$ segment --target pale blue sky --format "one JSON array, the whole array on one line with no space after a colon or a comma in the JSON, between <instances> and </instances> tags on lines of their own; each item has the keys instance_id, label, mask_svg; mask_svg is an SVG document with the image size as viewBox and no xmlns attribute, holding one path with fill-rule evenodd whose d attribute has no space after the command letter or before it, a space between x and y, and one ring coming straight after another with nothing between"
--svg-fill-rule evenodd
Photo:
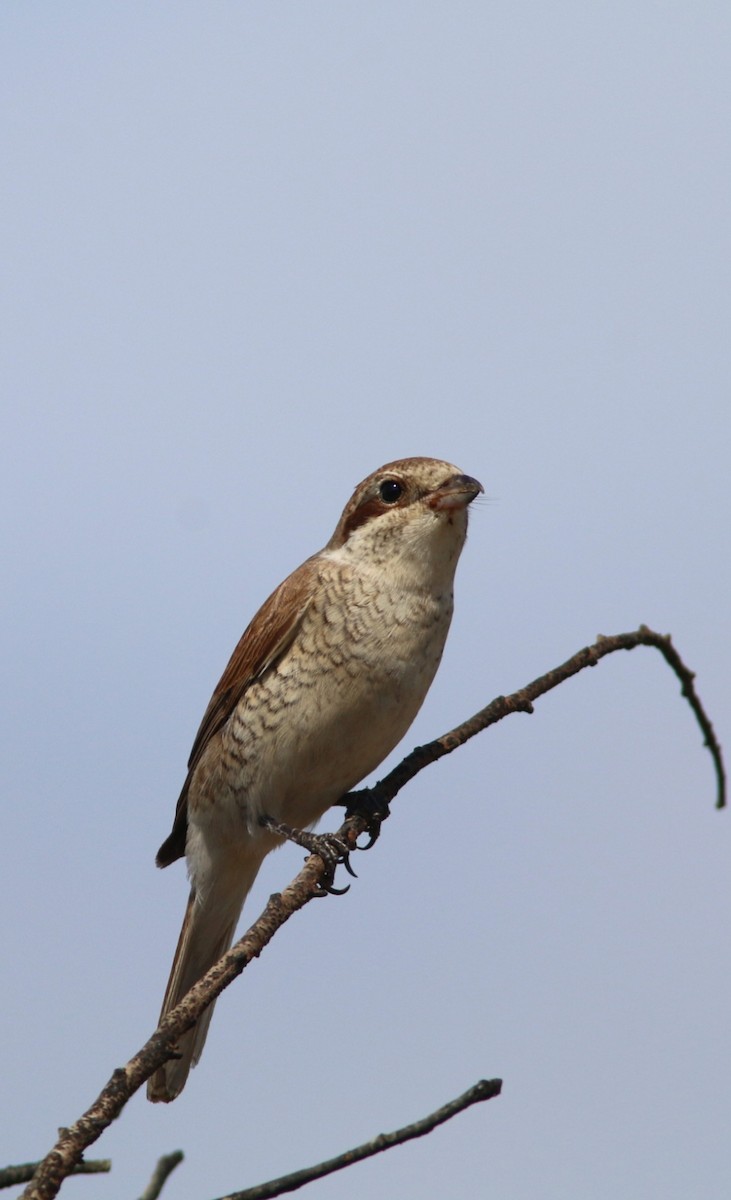
<instances>
[{"instance_id":1,"label":"pale blue sky","mask_svg":"<svg viewBox=\"0 0 731 1200\"><path fill-rule=\"evenodd\" d=\"M239 633L275 583L328 538L354 483L385 460L415 453L445 457L481 479L492 502L476 505L457 583L456 615L441 672L403 750L442 732L499 693L514 690L596 637L646 623L675 636L722 738L728 740L728 703L731 11L726 3L282 3L5 5L0 12L0 107L3 135L1 330L5 713L4 919L3 1162L38 1157L153 1030L187 895L183 869L155 870L199 719ZM731 1187L730 818L715 811L712 766L673 677L649 649L604 662L421 776L396 802L393 817L346 898L309 906L219 1003L203 1061L174 1105L151 1107L139 1096L92 1152L115 1160L110 1179L67 1183L69 1193L121 1199L140 1193L158 1155L182 1146L188 1158L165 1189L168 1198L216 1196L322 1158L423 1115L483 1076L505 1078L504 1095L420 1142L312 1187L311 1196L551 1200L712 1200ZM289 848L269 859L247 913L296 872L302 853Z\"/></svg>"}]
</instances>

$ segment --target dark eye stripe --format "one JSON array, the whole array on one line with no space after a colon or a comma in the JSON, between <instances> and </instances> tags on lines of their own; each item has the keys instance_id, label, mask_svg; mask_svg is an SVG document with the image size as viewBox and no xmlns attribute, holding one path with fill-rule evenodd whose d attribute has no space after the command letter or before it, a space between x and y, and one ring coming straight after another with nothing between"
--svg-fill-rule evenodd
<instances>
[{"instance_id":1,"label":"dark eye stripe","mask_svg":"<svg viewBox=\"0 0 731 1200\"><path fill-rule=\"evenodd\" d=\"M391 478L382 481L376 494L367 495L357 504L345 511L338 533L338 543L342 545L355 530L370 520L384 514L392 508L404 503L406 496L406 488L399 480Z\"/></svg>"}]
</instances>

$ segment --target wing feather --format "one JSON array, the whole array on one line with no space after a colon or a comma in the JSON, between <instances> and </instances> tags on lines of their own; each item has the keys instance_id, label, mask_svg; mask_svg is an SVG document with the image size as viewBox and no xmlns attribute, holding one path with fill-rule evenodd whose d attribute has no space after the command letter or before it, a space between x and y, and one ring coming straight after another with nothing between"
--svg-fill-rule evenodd
<instances>
[{"instance_id":1,"label":"wing feather","mask_svg":"<svg viewBox=\"0 0 731 1200\"><path fill-rule=\"evenodd\" d=\"M252 683L266 674L288 649L295 637L312 599L312 560L308 560L279 585L261 607L241 637L210 700L195 738L188 763L188 773L178 801L172 832L159 849L156 860L158 866L166 866L185 854L188 791L193 773L208 743L226 723Z\"/></svg>"}]
</instances>

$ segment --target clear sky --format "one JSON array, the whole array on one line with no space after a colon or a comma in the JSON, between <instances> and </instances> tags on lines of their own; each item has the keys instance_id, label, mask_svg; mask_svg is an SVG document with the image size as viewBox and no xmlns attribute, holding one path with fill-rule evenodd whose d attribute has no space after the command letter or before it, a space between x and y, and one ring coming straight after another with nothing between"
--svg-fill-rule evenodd
<instances>
[{"instance_id":1,"label":"clear sky","mask_svg":"<svg viewBox=\"0 0 731 1200\"><path fill-rule=\"evenodd\" d=\"M675 637L723 740L729 733L730 186L731 10L727 2L308 3L42 4L29 0L0 9L2 493L4 735L2 1161L37 1158L154 1029L187 895L183 865L157 872L153 854L169 830L191 743L211 691L243 627L275 584L328 538L354 484L385 460L418 453L447 458L485 483L458 574L455 619L440 674L403 748L425 741L604 634L648 624ZM182 1146L187 1156L164 1195L207 1198L292 1170L423 1115L483 1076L503 1076L505 1094L431 1136L310 1189L313 1197L550 1200L716 1200L731 1189L730 816L715 811L712 765L673 676L650 649L606 661L421 776L405 793L347 897L310 905L219 1003L203 1059L174 1105L152 1107L139 1095L91 1153L114 1158L110 1179L68 1183L68 1194L121 1200L140 1193L159 1154ZM303 853L289 847L268 859L248 913L296 873Z\"/></svg>"}]
</instances>

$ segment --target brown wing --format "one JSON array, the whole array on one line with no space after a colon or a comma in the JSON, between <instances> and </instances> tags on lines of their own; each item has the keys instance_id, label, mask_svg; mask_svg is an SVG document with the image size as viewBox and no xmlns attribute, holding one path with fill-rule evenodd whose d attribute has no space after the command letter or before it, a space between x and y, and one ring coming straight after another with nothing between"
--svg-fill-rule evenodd
<instances>
[{"instance_id":1,"label":"brown wing","mask_svg":"<svg viewBox=\"0 0 731 1200\"><path fill-rule=\"evenodd\" d=\"M179 798L172 831L158 851L156 862L161 868L184 856L187 828L187 797L192 774L208 742L222 728L253 681L262 677L278 660L292 642L311 601L311 560L308 560L280 584L260 609L243 634L210 700L194 742L188 763L188 774Z\"/></svg>"}]
</instances>

